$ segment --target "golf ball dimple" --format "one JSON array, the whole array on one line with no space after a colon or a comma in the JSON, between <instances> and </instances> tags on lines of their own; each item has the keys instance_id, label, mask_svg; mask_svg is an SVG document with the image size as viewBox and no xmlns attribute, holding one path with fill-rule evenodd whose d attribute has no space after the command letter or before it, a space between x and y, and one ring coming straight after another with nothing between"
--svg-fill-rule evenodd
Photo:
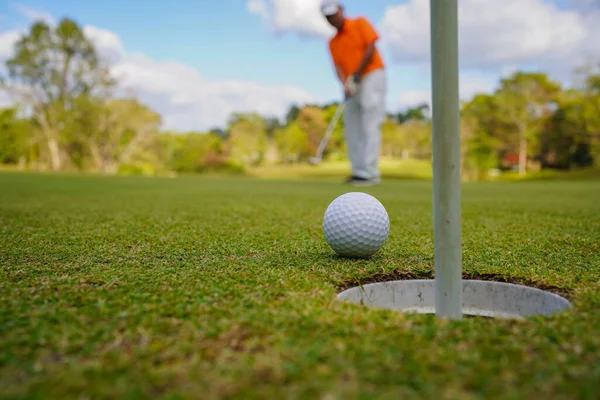
<instances>
[{"instance_id":1,"label":"golf ball dimple","mask_svg":"<svg viewBox=\"0 0 600 400\"><path fill-rule=\"evenodd\" d=\"M390 226L388 213L379 200L368 194L360 192L349 192L338 197L331 202L325 212L323 220L323 229L325 238L330 247L341 256L347 257L366 258L378 251L384 244L388 238Z\"/></svg>"}]
</instances>

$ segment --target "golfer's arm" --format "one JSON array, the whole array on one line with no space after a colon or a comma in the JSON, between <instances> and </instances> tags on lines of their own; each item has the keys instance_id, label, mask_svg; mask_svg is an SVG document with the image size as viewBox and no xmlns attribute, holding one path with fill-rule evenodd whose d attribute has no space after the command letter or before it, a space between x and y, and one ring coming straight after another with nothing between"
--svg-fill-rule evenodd
<instances>
[{"instance_id":1,"label":"golfer's arm","mask_svg":"<svg viewBox=\"0 0 600 400\"><path fill-rule=\"evenodd\" d=\"M375 50L375 42L371 42L367 47L364 54L360 64L359 65L359 66L355 72L355 74L360 75L361 75L364 70L371 60L374 54Z\"/></svg>"},{"instance_id":2,"label":"golfer's arm","mask_svg":"<svg viewBox=\"0 0 600 400\"><path fill-rule=\"evenodd\" d=\"M342 84L343 85L345 84L347 77L340 66L336 64L335 67L338 78Z\"/></svg>"}]
</instances>

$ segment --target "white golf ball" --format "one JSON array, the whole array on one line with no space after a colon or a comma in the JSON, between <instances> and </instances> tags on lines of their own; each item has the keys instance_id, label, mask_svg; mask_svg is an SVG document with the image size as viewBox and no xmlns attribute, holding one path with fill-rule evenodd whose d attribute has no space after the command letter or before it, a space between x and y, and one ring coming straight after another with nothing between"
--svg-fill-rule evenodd
<instances>
[{"instance_id":1,"label":"white golf ball","mask_svg":"<svg viewBox=\"0 0 600 400\"><path fill-rule=\"evenodd\" d=\"M323 229L325 238L330 247L341 256L347 257L366 258L378 251L384 244L388 238L390 226L388 213L382 204L374 197L368 194L360 192L349 192L338 197L332 201L326 210L323 220Z\"/></svg>"}]
</instances>

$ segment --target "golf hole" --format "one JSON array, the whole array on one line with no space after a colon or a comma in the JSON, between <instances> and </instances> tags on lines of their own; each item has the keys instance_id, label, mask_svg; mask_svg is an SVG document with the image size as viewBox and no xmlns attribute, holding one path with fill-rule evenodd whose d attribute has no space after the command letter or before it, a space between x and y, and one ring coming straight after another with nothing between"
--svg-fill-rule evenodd
<instances>
[{"instance_id":1,"label":"golf hole","mask_svg":"<svg viewBox=\"0 0 600 400\"><path fill-rule=\"evenodd\" d=\"M484 280L462 280L462 311L464 316L475 316L492 318L515 319L522 319L534 316L548 316L571 308L570 302L564 297L544 290L517 284ZM417 279L415 280L400 280L371 283L346 289L337 295L338 300L383 309L390 309L408 313L435 314L435 279Z\"/></svg>"}]
</instances>

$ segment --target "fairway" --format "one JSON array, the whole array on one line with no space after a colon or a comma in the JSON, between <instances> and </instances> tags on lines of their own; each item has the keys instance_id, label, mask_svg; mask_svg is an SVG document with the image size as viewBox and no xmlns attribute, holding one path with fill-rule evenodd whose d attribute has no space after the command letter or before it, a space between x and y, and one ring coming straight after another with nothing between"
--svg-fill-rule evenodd
<instances>
[{"instance_id":1,"label":"fairway","mask_svg":"<svg viewBox=\"0 0 600 400\"><path fill-rule=\"evenodd\" d=\"M574 309L551 317L531 318L522 322L472 318L445 323L427 315L405 315L336 302L334 297L341 289L377 280L433 276L432 192L429 180L392 180L364 191L377 197L388 210L391 225L388 243L368 261L337 258L324 240L320 222L327 206L337 195L355 190L330 179L267 180L219 177L161 178L116 177L85 175L0 173L0 398L96 398L308 399L411 398L434 399L477 398L596 399L600 397L600 180L586 180L464 184L462 191L464 277L514 281L560 293L571 301Z\"/></svg>"}]
</instances>

